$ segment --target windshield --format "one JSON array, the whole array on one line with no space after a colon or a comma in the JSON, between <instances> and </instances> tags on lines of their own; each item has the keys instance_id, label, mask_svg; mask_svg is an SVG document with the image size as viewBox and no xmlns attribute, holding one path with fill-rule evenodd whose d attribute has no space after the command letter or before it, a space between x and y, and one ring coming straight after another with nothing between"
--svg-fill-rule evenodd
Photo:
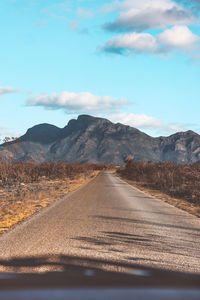
<instances>
[{"instance_id":1,"label":"windshield","mask_svg":"<svg viewBox=\"0 0 200 300\"><path fill-rule=\"evenodd\" d=\"M200 85L199 52L200 48L199 1L157 0L84 1L40 0L2 0L0 4L1 40L0 110L1 114L0 123L0 289L8 290L18 286L25 287L68 287L77 286L155 288L199 288L200 264L200 150L199 101Z\"/></svg>"}]
</instances>

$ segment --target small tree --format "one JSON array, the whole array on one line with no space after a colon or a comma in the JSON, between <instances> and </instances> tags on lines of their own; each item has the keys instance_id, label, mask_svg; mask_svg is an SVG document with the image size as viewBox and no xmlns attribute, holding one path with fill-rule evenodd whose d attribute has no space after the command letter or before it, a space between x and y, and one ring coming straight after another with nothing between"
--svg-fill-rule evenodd
<instances>
[{"instance_id":1,"label":"small tree","mask_svg":"<svg viewBox=\"0 0 200 300\"><path fill-rule=\"evenodd\" d=\"M9 142L13 139L9 137L5 137L3 141L5 142L3 143L8 143Z\"/></svg>"},{"instance_id":2,"label":"small tree","mask_svg":"<svg viewBox=\"0 0 200 300\"><path fill-rule=\"evenodd\" d=\"M134 160L134 156L132 155L130 155L128 156L124 159L124 161L127 165L129 162L133 162Z\"/></svg>"}]
</instances>

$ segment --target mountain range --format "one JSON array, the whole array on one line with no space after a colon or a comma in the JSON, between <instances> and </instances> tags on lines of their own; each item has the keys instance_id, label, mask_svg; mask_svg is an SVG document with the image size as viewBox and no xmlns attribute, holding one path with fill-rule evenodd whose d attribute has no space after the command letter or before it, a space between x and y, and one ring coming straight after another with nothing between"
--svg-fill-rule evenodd
<instances>
[{"instance_id":1,"label":"mountain range","mask_svg":"<svg viewBox=\"0 0 200 300\"><path fill-rule=\"evenodd\" d=\"M96 163L109 163L117 165L124 165L124 159L128 156L134 156L136 161L149 161L156 162L170 160L180 164L186 164L200 161L200 135L192 131L180 132L167 137L152 137L135 128L118 123L116 125L107 119L94 117L87 115L80 115L77 120L73 119L62 129L50 124L43 124L37 125L27 130L26 134L15 141L10 142L0 145L0 157L10 161L27 161L32 159L37 162L54 161L58 161L87 163L91 162Z\"/></svg>"}]
</instances>

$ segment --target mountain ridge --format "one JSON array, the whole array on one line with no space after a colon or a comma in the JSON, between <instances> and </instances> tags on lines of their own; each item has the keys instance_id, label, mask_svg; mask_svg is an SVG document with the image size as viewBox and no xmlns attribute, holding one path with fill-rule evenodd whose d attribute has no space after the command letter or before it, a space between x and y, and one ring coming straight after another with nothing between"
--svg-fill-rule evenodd
<instances>
[{"instance_id":1,"label":"mountain ridge","mask_svg":"<svg viewBox=\"0 0 200 300\"><path fill-rule=\"evenodd\" d=\"M107 119L95 117L87 115L81 115L76 119L71 119L63 129L53 125L45 123L34 126L28 129L27 132L16 141L0 145L0 157L12 161L26 161L32 159L37 162L54 161L60 161L72 162L77 161L81 163L87 163L91 162L98 163L109 163L119 165L123 164L126 157L130 155L134 157L136 161L151 161L156 162L170 160L180 164L189 163L200 161L200 135L190 130L173 134L167 137L153 137L133 127L119 123L113 123Z\"/></svg>"}]
</instances>

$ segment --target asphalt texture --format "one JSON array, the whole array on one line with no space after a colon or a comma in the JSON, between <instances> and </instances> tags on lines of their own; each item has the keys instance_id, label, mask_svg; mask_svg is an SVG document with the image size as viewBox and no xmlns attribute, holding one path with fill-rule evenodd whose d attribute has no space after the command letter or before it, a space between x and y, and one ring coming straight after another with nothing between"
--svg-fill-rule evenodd
<instances>
[{"instance_id":1,"label":"asphalt texture","mask_svg":"<svg viewBox=\"0 0 200 300\"><path fill-rule=\"evenodd\" d=\"M133 264L143 266L182 272L200 273L200 219L142 192L123 181L110 172L104 172L76 191L68 194L63 198L30 219L17 226L0 237L0 261L11 260L15 258L40 257L51 257L55 256L66 257L78 257L79 261L83 258L92 261L94 267L96 262L112 262L112 271L119 271L120 263Z\"/></svg>"}]
</instances>

